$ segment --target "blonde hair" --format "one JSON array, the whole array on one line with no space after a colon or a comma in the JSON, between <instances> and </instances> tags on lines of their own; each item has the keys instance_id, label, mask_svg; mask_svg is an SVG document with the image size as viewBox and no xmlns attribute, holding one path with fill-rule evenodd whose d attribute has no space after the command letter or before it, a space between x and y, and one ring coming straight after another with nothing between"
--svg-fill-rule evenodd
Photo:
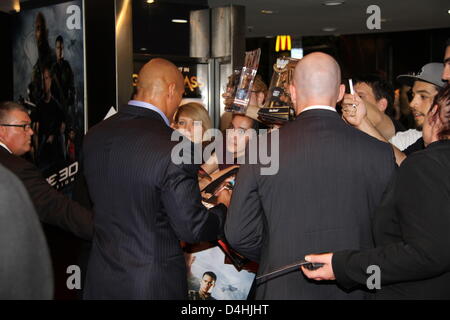
<instances>
[{"instance_id":1,"label":"blonde hair","mask_svg":"<svg viewBox=\"0 0 450 320\"><path fill-rule=\"evenodd\" d=\"M190 102L182 105L178 108L174 115L173 122L178 123L180 116L188 117L194 121L201 121L202 125L203 135L207 130L212 128L212 124L207 110L203 106L202 104L194 102ZM205 134L203 140L207 140L208 138Z\"/></svg>"}]
</instances>

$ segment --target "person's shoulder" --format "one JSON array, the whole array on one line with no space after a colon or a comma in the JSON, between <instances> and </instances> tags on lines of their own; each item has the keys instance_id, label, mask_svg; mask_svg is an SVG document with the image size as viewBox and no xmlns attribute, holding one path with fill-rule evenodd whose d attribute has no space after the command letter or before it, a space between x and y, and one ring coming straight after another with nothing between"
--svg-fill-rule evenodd
<instances>
[{"instance_id":1,"label":"person's shoulder","mask_svg":"<svg viewBox=\"0 0 450 320\"><path fill-rule=\"evenodd\" d=\"M418 166L424 168L432 166L432 167L443 166L442 162L445 162L444 166L450 166L445 155L441 150L427 147L427 148L415 152L411 154L405 159L399 169L406 169L412 166Z\"/></svg>"},{"instance_id":2,"label":"person's shoulder","mask_svg":"<svg viewBox=\"0 0 450 320\"><path fill-rule=\"evenodd\" d=\"M189 290L188 293L188 300L200 300L200 297L198 291L194 290Z\"/></svg>"},{"instance_id":3,"label":"person's shoulder","mask_svg":"<svg viewBox=\"0 0 450 320\"><path fill-rule=\"evenodd\" d=\"M15 172L4 166L0 164L0 180L3 186L8 187L4 189L5 192L12 193L18 192L22 195L28 198L28 192L26 192L25 186L24 186L22 181L20 179L15 173Z\"/></svg>"},{"instance_id":4,"label":"person's shoulder","mask_svg":"<svg viewBox=\"0 0 450 320\"><path fill-rule=\"evenodd\" d=\"M10 181L15 183L17 181L17 177L6 167L4 165L0 164L0 181L3 183L1 184L8 185Z\"/></svg>"},{"instance_id":5,"label":"person's shoulder","mask_svg":"<svg viewBox=\"0 0 450 320\"><path fill-rule=\"evenodd\" d=\"M62 63L64 68L68 68L71 69L71 67L69 61L68 61L64 59L63 58Z\"/></svg>"},{"instance_id":6,"label":"person's shoulder","mask_svg":"<svg viewBox=\"0 0 450 320\"><path fill-rule=\"evenodd\" d=\"M386 142L380 140L376 138L371 136L360 130L351 126L347 126L347 130L348 130L351 137L361 142L360 145L361 146L368 149L373 150L377 150L385 152L387 151L392 152L390 144Z\"/></svg>"},{"instance_id":7,"label":"person's shoulder","mask_svg":"<svg viewBox=\"0 0 450 320\"><path fill-rule=\"evenodd\" d=\"M398 171L399 177L405 176L410 177L415 177L414 180L419 176L441 176L441 174L447 174L447 172L450 168L448 163L443 163L431 150L425 149L413 153L407 157L402 163Z\"/></svg>"},{"instance_id":8,"label":"person's shoulder","mask_svg":"<svg viewBox=\"0 0 450 320\"><path fill-rule=\"evenodd\" d=\"M21 157L12 154L8 152L3 150L4 149L0 147L0 164L1 164L12 172L17 173L24 169L33 168L34 168L34 165Z\"/></svg>"}]
</instances>

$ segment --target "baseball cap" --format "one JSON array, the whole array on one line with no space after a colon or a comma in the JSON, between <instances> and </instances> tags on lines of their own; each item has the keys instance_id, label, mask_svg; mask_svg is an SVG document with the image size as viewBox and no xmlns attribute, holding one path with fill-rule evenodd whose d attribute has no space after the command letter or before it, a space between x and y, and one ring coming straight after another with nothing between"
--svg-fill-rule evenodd
<instances>
[{"instance_id":1,"label":"baseball cap","mask_svg":"<svg viewBox=\"0 0 450 320\"><path fill-rule=\"evenodd\" d=\"M419 73L414 74L398 75L397 80L402 83L412 86L414 81L418 80L430 83L442 88L445 84L442 79L443 65L442 63L435 63L435 62L424 65Z\"/></svg>"}]
</instances>

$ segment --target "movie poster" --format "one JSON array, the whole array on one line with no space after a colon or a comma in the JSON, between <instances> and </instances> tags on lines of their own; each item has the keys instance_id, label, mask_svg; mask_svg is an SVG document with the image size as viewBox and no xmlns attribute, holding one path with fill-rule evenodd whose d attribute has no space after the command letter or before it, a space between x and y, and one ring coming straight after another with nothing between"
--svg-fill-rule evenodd
<instances>
[{"instance_id":1,"label":"movie poster","mask_svg":"<svg viewBox=\"0 0 450 320\"><path fill-rule=\"evenodd\" d=\"M34 133L32 140L32 149L29 155L29 159L36 164L51 185L57 189L70 193L70 186L73 181L78 170L78 160L82 137L85 131L84 84L84 64L82 0L65 2L55 5L21 11L15 18L12 38L13 48L14 100L24 103L29 109Z\"/></svg>"},{"instance_id":2,"label":"movie poster","mask_svg":"<svg viewBox=\"0 0 450 320\"><path fill-rule=\"evenodd\" d=\"M211 248L193 253L189 253L185 254L188 268L188 300L246 300L250 291L252 283L256 274L243 270L239 271L231 264L225 264L225 255L219 247L217 246Z\"/></svg>"}]
</instances>

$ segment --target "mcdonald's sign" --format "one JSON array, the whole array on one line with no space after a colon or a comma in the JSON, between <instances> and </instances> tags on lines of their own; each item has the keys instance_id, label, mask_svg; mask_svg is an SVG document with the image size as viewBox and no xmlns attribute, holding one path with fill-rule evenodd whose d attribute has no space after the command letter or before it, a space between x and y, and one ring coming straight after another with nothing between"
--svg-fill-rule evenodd
<instances>
[{"instance_id":1,"label":"mcdonald's sign","mask_svg":"<svg viewBox=\"0 0 450 320\"><path fill-rule=\"evenodd\" d=\"M278 35L276 39L276 45L275 50L276 52L283 51L287 51L291 50L292 46L291 41L291 36L289 35Z\"/></svg>"}]
</instances>

